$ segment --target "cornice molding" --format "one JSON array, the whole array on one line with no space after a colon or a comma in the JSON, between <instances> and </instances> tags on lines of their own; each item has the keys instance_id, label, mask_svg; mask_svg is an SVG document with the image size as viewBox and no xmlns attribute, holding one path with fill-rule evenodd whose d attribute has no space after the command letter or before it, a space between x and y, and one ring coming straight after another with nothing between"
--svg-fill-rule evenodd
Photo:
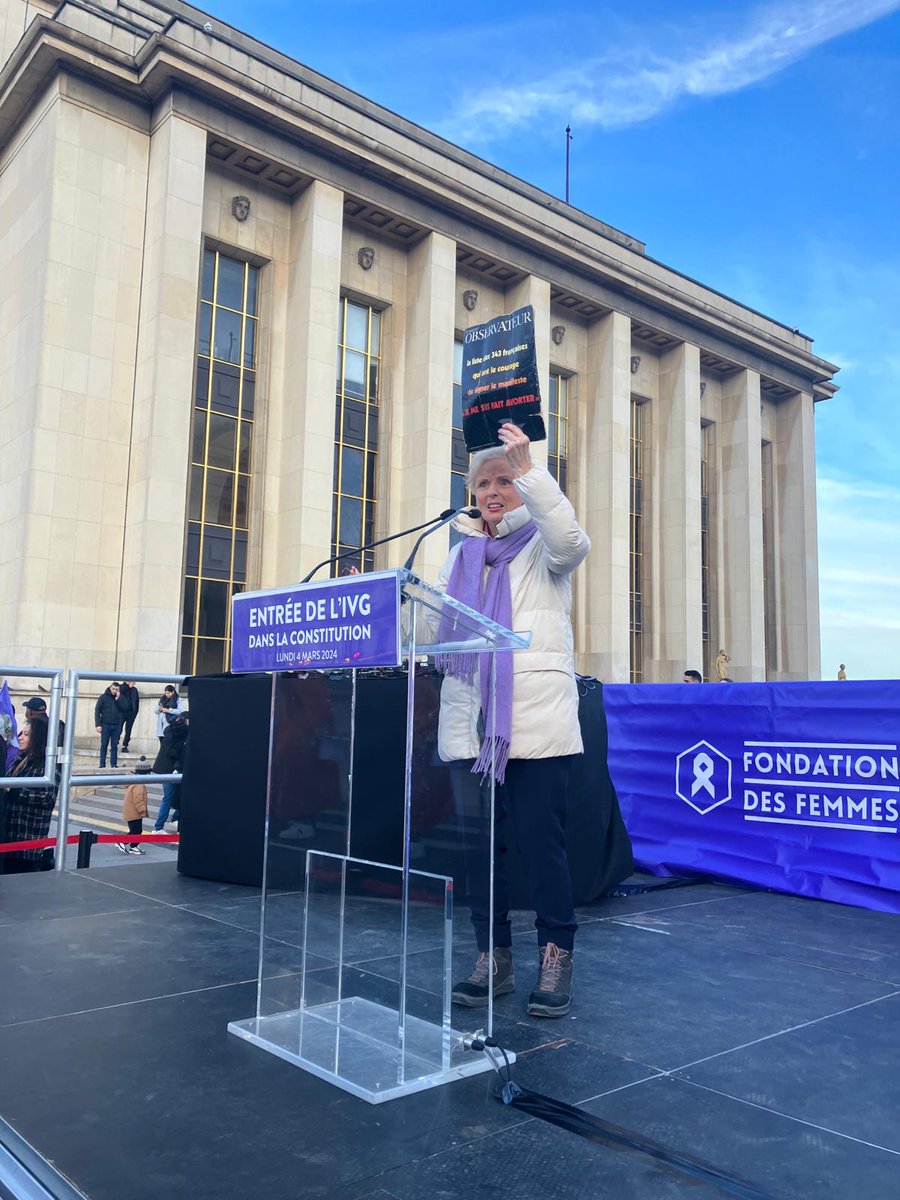
<instances>
[{"instance_id":1,"label":"cornice molding","mask_svg":"<svg viewBox=\"0 0 900 1200\"><path fill-rule=\"evenodd\" d=\"M782 362L794 378L801 377L822 398L837 389L830 381L839 368L811 353L809 339L687 277L606 235L598 222L586 222L535 189L512 191L503 172L479 173L462 160L473 157L462 151L442 155L457 173L452 175L424 159L440 159L441 153L422 155L416 127L396 117L390 131L399 145L388 144L342 117L362 117L362 124L379 121L378 113L394 116L367 103L351 108L318 90L314 73L299 67L290 77L314 99L330 103L334 116L321 111L321 106L280 92L184 40L201 31L182 16L174 16L163 32L150 33L133 56L79 30L42 16L35 18L0 75L0 152L55 72L68 70L152 107L178 87L224 110L241 113L251 122L354 170L364 196L366 179L415 197L437 210L476 224L509 247L513 264L517 245L557 264L591 284L710 332L717 338ZM110 29L117 24L113 14L75 2L97 22L109 18ZM284 60L273 53L277 66L260 58L260 68L284 72ZM210 43L227 50L230 43L203 34ZM333 92L355 95L333 84ZM490 192L507 187L504 198Z\"/></svg>"}]
</instances>

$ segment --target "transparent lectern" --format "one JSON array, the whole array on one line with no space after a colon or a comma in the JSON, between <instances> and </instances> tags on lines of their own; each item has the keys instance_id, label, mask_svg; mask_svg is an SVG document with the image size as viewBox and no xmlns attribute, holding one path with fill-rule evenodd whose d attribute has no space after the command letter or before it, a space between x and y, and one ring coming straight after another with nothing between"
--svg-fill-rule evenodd
<instances>
[{"instance_id":1,"label":"transparent lectern","mask_svg":"<svg viewBox=\"0 0 900 1200\"><path fill-rule=\"evenodd\" d=\"M482 709L493 711L497 656L528 647L531 634L508 631L402 570L372 574L396 576L400 639L400 668L367 670L353 667L273 674L265 852L256 1015L230 1024L229 1031L369 1102L378 1103L491 1069L489 1056L471 1048L471 1040L493 1035L493 1006L451 1008L451 985L471 972L476 955L475 919L490 932L493 903L494 779L473 774L471 760L448 764L437 753L442 676L435 666L462 654L482 691Z\"/></svg>"}]
</instances>

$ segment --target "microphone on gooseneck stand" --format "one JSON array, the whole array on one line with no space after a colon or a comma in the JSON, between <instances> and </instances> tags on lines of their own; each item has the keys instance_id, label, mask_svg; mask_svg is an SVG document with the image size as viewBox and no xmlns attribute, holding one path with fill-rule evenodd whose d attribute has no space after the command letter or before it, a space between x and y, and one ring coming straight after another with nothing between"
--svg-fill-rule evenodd
<instances>
[{"instance_id":1,"label":"microphone on gooseneck stand","mask_svg":"<svg viewBox=\"0 0 900 1200\"><path fill-rule=\"evenodd\" d=\"M310 581L315 574L323 567L340 561L346 558L357 556L364 552L429 527L439 528L461 512L474 512L478 510L466 510L446 509L438 516L411 528L364 545L360 548L346 551L328 558L317 564L300 582L304 584Z\"/></svg>"},{"instance_id":2,"label":"microphone on gooseneck stand","mask_svg":"<svg viewBox=\"0 0 900 1200\"><path fill-rule=\"evenodd\" d=\"M483 515L477 507L464 507L442 515L442 518L439 523L435 524L420 535L403 565L405 570L411 571L414 559L420 545L425 538L445 525L459 515L465 515L477 519Z\"/></svg>"}]
</instances>

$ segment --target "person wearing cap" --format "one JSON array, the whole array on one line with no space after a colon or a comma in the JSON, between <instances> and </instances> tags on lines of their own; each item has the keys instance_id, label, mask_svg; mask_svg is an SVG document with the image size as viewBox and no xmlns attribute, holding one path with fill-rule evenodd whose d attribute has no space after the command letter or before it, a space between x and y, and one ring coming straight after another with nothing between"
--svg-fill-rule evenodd
<instances>
[{"instance_id":1,"label":"person wearing cap","mask_svg":"<svg viewBox=\"0 0 900 1200\"><path fill-rule=\"evenodd\" d=\"M26 719L39 718L48 719L48 712L46 703L40 696L33 696L23 703ZM57 743L59 747L62 747L64 739L65 725L63 721L58 719L57 724Z\"/></svg>"}]
</instances>

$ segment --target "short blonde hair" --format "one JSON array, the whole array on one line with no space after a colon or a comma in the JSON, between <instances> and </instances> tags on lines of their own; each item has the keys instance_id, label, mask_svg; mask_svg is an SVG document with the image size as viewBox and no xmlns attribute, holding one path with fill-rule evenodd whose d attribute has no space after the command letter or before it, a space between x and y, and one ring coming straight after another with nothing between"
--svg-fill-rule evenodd
<instances>
[{"instance_id":1,"label":"short blonde hair","mask_svg":"<svg viewBox=\"0 0 900 1200\"><path fill-rule=\"evenodd\" d=\"M474 492L478 474L484 464L491 459L498 458L508 459L505 448L501 446L496 446L481 450L474 453L470 460L467 476L467 487L470 492Z\"/></svg>"}]
</instances>

